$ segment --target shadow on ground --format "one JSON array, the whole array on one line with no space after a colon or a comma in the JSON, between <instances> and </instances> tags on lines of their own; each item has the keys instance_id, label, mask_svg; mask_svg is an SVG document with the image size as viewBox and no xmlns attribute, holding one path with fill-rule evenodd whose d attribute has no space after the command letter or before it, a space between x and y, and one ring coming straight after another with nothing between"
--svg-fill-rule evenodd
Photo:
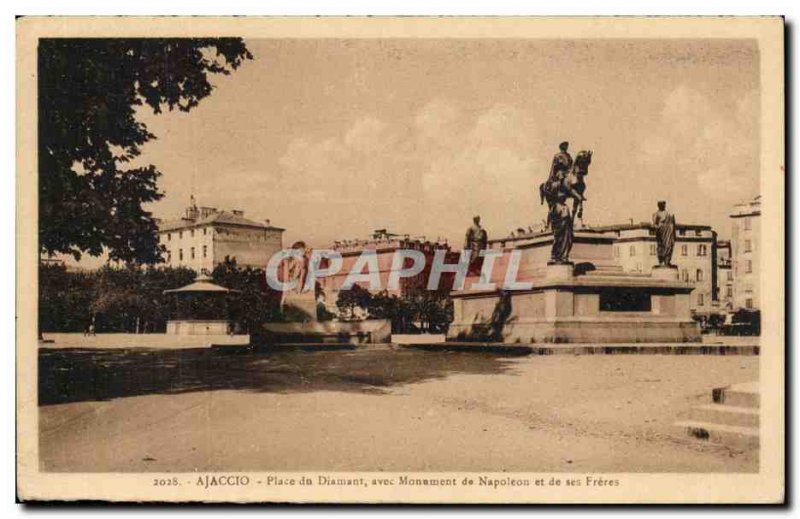
<instances>
[{"instance_id":1,"label":"shadow on ground","mask_svg":"<svg viewBox=\"0 0 800 519\"><path fill-rule=\"evenodd\" d=\"M74 402L107 400L115 398L154 394L175 394L198 391L235 390L262 392L299 392L325 390L382 393L392 386L439 378L458 373L489 374L505 372L511 367L506 359L496 354L453 352L435 352L378 350L254 353L237 353L206 349L165 350L133 349L52 349L40 348L39 353L39 406Z\"/></svg>"}]
</instances>

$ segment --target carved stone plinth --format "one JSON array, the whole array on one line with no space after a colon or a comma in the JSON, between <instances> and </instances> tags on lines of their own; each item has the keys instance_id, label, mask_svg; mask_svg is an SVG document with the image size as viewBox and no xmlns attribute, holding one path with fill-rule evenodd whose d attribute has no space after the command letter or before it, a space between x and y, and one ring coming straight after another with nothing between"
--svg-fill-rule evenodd
<instances>
[{"instance_id":1,"label":"carved stone plinth","mask_svg":"<svg viewBox=\"0 0 800 519\"><path fill-rule=\"evenodd\" d=\"M299 293L291 293L285 294L283 302L283 312L287 320L297 322L317 321L317 303L315 295L313 291Z\"/></svg>"},{"instance_id":2,"label":"carved stone plinth","mask_svg":"<svg viewBox=\"0 0 800 519\"><path fill-rule=\"evenodd\" d=\"M614 261L612 244L615 237L602 231L585 230L576 234L571 260L576 264L550 264L548 254L552 241L551 235L545 233L526 239L503 243L503 255L495 260L498 268L492 279L500 288L505 273L504 266L512 263L509 258L514 253L519 255L515 279L519 285L529 284L524 289L514 290L472 288L452 292L455 318L448 331L448 340L531 344L536 343L581 343L596 344L674 342L699 342L700 338L698 324L691 319L690 298L694 285L678 281L677 270L672 268L654 269L652 275L624 272Z\"/></svg>"},{"instance_id":3,"label":"carved stone plinth","mask_svg":"<svg viewBox=\"0 0 800 519\"><path fill-rule=\"evenodd\" d=\"M679 277L679 272L677 266L663 266L659 265L652 268L651 274L653 278L658 279L678 281Z\"/></svg>"}]
</instances>

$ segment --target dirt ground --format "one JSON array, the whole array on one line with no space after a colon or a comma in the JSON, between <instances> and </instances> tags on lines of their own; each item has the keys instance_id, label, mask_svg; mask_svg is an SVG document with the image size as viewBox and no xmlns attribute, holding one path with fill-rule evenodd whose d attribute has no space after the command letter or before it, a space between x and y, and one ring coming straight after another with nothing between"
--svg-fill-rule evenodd
<instances>
[{"instance_id":1,"label":"dirt ground","mask_svg":"<svg viewBox=\"0 0 800 519\"><path fill-rule=\"evenodd\" d=\"M661 355L501 356L497 354L377 350L251 354L220 353L204 349L182 350L106 349L41 349L40 354L40 455L43 470L79 472L214 471L488 471L575 472L741 472L758 470L757 451L738 451L693 440L671 430L669 425L685 416L691 406L710 401L711 388L758 379L758 358L749 356Z\"/></svg>"}]
</instances>

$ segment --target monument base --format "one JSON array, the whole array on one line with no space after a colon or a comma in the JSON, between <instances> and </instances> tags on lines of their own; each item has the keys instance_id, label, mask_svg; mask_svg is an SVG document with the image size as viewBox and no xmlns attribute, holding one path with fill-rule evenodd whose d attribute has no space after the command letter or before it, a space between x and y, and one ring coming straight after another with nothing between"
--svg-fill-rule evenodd
<instances>
[{"instance_id":1,"label":"monument base","mask_svg":"<svg viewBox=\"0 0 800 519\"><path fill-rule=\"evenodd\" d=\"M260 329L251 335L251 343L256 347L268 347L294 345L345 345L349 346L388 343L391 335L391 321L383 319L371 319L360 321L350 321L318 320L317 311L318 305L314 292L285 294L282 306L284 321L265 323Z\"/></svg>"},{"instance_id":2,"label":"monument base","mask_svg":"<svg viewBox=\"0 0 800 519\"><path fill-rule=\"evenodd\" d=\"M490 290L470 289L451 292L455 318L448 331L448 340L530 344L535 343L660 343L700 342L700 330L690 313L690 295L694 285L678 281L677 269L670 267L653 269L653 274L627 273L613 263L611 239L602 233L577 234L573 251L575 265L542 261L542 257L552 240L547 234L539 235L524 242L519 241L505 251L519 250L521 254L518 281L532 283L526 290Z\"/></svg>"},{"instance_id":3,"label":"monument base","mask_svg":"<svg viewBox=\"0 0 800 519\"><path fill-rule=\"evenodd\" d=\"M657 279L672 280L677 281L679 278L679 272L677 266L668 266L658 265L651 268L651 273L652 277Z\"/></svg>"},{"instance_id":4,"label":"monument base","mask_svg":"<svg viewBox=\"0 0 800 519\"><path fill-rule=\"evenodd\" d=\"M359 345L389 343L391 336L391 321L384 319L369 319L369 320L349 322L337 321L265 323L262 330L252 338L253 343L259 346L267 346L277 344L340 344Z\"/></svg>"},{"instance_id":5,"label":"monument base","mask_svg":"<svg viewBox=\"0 0 800 519\"><path fill-rule=\"evenodd\" d=\"M317 322L317 301L313 291L307 292L289 294L285 294L282 306L282 310L287 321L297 322Z\"/></svg>"}]
</instances>

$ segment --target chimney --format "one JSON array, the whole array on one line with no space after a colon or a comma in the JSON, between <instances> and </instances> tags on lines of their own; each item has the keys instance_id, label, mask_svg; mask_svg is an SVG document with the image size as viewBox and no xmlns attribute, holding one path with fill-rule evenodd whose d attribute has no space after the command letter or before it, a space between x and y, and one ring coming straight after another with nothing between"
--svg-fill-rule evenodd
<instances>
[{"instance_id":1,"label":"chimney","mask_svg":"<svg viewBox=\"0 0 800 519\"><path fill-rule=\"evenodd\" d=\"M203 206L205 207L200 207L200 214L201 218L205 218L209 216L218 212L217 208Z\"/></svg>"}]
</instances>

